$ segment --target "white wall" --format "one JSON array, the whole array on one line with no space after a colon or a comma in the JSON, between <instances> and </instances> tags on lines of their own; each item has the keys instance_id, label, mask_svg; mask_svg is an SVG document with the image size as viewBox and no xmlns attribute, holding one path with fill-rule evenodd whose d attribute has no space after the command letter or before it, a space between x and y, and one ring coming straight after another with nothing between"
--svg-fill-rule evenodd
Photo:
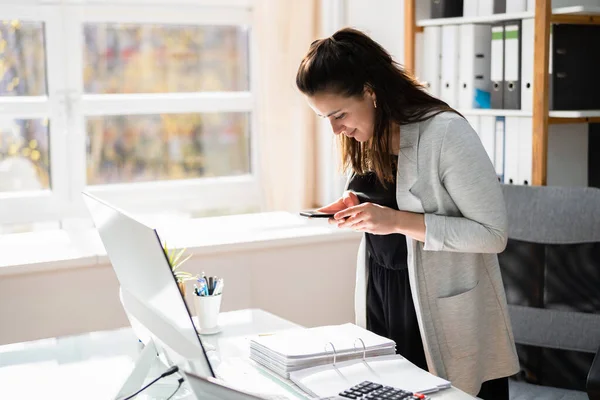
<instances>
[{"instance_id":1,"label":"white wall","mask_svg":"<svg viewBox=\"0 0 600 400\"><path fill-rule=\"evenodd\" d=\"M329 241L317 244L291 245L260 250L249 250L212 254L208 256L195 256L185 264L185 269L194 273L202 272L223 277L226 282L222 306L223 311L247 308L260 308L305 326L312 326L350 322L354 319L353 296L358 238L345 238L338 241ZM117 280L110 265L95 266L2 277L0 281L0 345L10 343L123 327L129 325L118 298L118 287Z\"/></svg>"},{"instance_id":2,"label":"white wall","mask_svg":"<svg viewBox=\"0 0 600 400\"><path fill-rule=\"evenodd\" d=\"M402 63L404 59L404 0L348 0L346 3L346 16L348 25L366 32L376 41L392 54L396 61Z\"/></svg>"},{"instance_id":3,"label":"white wall","mask_svg":"<svg viewBox=\"0 0 600 400\"><path fill-rule=\"evenodd\" d=\"M321 0L321 36L330 36L338 29L348 26L364 31L391 53L392 57L398 62L402 64L404 57L404 0ZM339 162L336 148L329 122L319 119L318 133L319 149L318 160L320 170L325 172L318 179L318 199L321 204L326 204L337 199L345 186L346 179L339 174Z\"/></svg>"}]
</instances>

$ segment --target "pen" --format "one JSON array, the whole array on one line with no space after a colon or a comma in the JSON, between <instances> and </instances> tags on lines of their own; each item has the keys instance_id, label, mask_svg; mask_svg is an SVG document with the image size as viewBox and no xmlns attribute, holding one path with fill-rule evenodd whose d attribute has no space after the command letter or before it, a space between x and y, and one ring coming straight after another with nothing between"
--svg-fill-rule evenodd
<instances>
[{"instance_id":1,"label":"pen","mask_svg":"<svg viewBox=\"0 0 600 400\"><path fill-rule=\"evenodd\" d=\"M198 281L199 284L198 295L202 296L207 295L207 287L205 278L199 278Z\"/></svg>"},{"instance_id":2,"label":"pen","mask_svg":"<svg viewBox=\"0 0 600 400\"><path fill-rule=\"evenodd\" d=\"M209 277L208 280L208 294L211 295L213 294L213 277Z\"/></svg>"},{"instance_id":3,"label":"pen","mask_svg":"<svg viewBox=\"0 0 600 400\"><path fill-rule=\"evenodd\" d=\"M218 279L217 283L216 283L213 295L219 295L222 293L224 285L224 282L222 278Z\"/></svg>"}]
</instances>

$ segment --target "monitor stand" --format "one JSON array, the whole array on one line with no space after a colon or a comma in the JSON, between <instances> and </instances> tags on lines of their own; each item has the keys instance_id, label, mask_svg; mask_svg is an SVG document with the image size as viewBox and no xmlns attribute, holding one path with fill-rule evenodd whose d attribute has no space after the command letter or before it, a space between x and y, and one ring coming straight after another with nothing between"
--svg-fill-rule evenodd
<instances>
[{"instance_id":1,"label":"monitor stand","mask_svg":"<svg viewBox=\"0 0 600 400\"><path fill-rule=\"evenodd\" d=\"M158 356L158 351L153 341L152 340L145 346L136 360L134 368L115 397L115 399L121 399L134 393L142 387L151 369L155 363L159 362L163 365ZM165 365L164 370L168 369Z\"/></svg>"},{"instance_id":2,"label":"monitor stand","mask_svg":"<svg viewBox=\"0 0 600 400\"><path fill-rule=\"evenodd\" d=\"M136 392L152 380L158 377L163 373L170 368L171 363L163 359L166 355L161 356L154 342L151 339L141 352L136 361L133 369L115 396L115 400L119 400L131 395ZM167 398L177 387L177 381L182 375L178 372L156 382L141 393L152 398ZM181 399L183 395L190 395L191 393L187 385L183 385L178 391L174 399ZM194 398L192 394L190 399ZM185 396L186 400L189 397Z\"/></svg>"}]
</instances>

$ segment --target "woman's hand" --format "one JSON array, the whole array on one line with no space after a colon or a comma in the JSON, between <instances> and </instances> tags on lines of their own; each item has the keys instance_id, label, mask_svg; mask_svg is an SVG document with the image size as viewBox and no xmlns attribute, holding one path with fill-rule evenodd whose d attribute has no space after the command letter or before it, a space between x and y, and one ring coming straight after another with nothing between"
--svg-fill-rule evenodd
<instances>
[{"instance_id":1,"label":"woman's hand","mask_svg":"<svg viewBox=\"0 0 600 400\"><path fill-rule=\"evenodd\" d=\"M358 231L378 235L384 235L396 233L401 233L421 242L425 241L426 228L423 214L414 213L405 211L399 211L386 207L371 203L365 203L355 206L349 207L334 214L334 221L342 228L349 228Z\"/></svg>"},{"instance_id":2,"label":"woman's hand","mask_svg":"<svg viewBox=\"0 0 600 400\"><path fill-rule=\"evenodd\" d=\"M384 235L394 233L398 233L398 211L389 208L368 202L359 205L350 207L340 211L334 215L334 219L339 228L348 228L362 232L367 232L373 234Z\"/></svg>"},{"instance_id":3,"label":"woman's hand","mask_svg":"<svg viewBox=\"0 0 600 400\"><path fill-rule=\"evenodd\" d=\"M318 209L316 211L327 213L335 213L360 204L360 200L354 192L349 191L345 191L340 199L328 205ZM330 219L330 223L331 221L334 219Z\"/></svg>"}]
</instances>

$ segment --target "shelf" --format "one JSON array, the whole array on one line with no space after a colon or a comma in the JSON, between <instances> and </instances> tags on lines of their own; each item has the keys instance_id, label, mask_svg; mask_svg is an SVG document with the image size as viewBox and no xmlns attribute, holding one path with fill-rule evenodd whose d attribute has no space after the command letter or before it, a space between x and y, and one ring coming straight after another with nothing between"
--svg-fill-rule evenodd
<instances>
[{"instance_id":1,"label":"shelf","mask_svg":"<svg viewBox=\"0 0 600 400\"><path fill-rule=\"evenodd\" d=\"M570 110L568 111L550 111L548 116L550 124L566 124L589 123L600 123L600 110ZM518 110L490 109L458 109L456 110L465 116L493 116L516 117L525 117L532 118L533 116L532 111Z\"/></svg>"},{"instance_id":2,"label":"shelf","mask_svg":"<svg viewBox=\"0 0 600 400\"><path fill-rule=\"evenodd\" d=\"M552 11L553 15L600 15L600 6L572 6L570 7L565 7L557 8Z\"/></svg>"},{"instance_id":3,"label":"shelf","mask_svg":"<svg viewBox=\"0 0 600 400\"><path fill-rule=\"evenodd\" d=\"M600 25L600 6L575 6L571 7L566 7L554 9L551 18L551 23L577 24L581 24L585 25L589 24L594 25Z\"/></svg>"},{"instance_id":4,"label":"shelf","mask_svg":"<svg viewBox=\"0 0 600 400\"><path fill-rule=\"evenodd\" d=\"M556 118L589 118L600 117L600 110L575 110L573 111L569 110L567 111L549 111L549 117Z\"/></svg>"},{"instance_id":5,"label":"shelf","mask_svg":"<svg viewBox=\"0 0 600 400\"><path fill-rule=\"evenodd\" d=\"M500 21L515 20L529 18L534 18L534 12L519 12L521 13L500 14L496 14L484 16L460 17L448 18L425 19L417 21L416 25L419 27L447 25L464 24L487 23L492 23Z\"/></svg>"},{"instance_id":6,"label":"shelf","mask_svg":"<svg viewBox=\"0 0 600 400\"><path fill-rule=\"evenodd\" d=\"M484 16L461 17L447 18L427 19L417 20L416 27L464 24L491 23L502 21L506 21L522 19L534 18L535 15L533 11L529 11L525 12L504 14L496 14ZM574 16L578 17L593 16L600 16L600 6L573 6L569 7L564 7L553 9L552 14L556 16Z\"/></svg>"},{"instance_id":7,"label":"shelf","mask_svg":"<svg viewBox=\"0 0 600 400\"><path fill-rule=\"evenodd\" d=\"M532 117L532 112L530 111L519 110L499 109L457 109L457 111L466 116L497 116L520 117Z\"/></svg>"},{"instance_id":8,"label":"shelf","mask_svg":"<svg viewBox=\"0 0 600 400\"><path fill-rule=\"evenodd\" d=\"M535 117L533 110L473 109L456 109L468 119L488 116L492 118L501 116L526 118L531 119L532 131L532 146L531 150L532 168L532 185L546 185L548 176L548 127L554 124L583 124L600 123L600 110L579 110L571 111L561 110L553 111L548 109L548 84L547 79L549 66L551 30L553 24L590 25L600 26L600 4L592 6L572 6L552 8L552 0L536 0L534 10L513 13L433 19L416 19L416 3L426 2L422 0L404 0L405 8L404 18L408 33L405 37L405 57L413 72L415 67L415 32L423 32L427 27L438 26L456 26L464 24L478 24L487 25L518 20L527 20L534 23L533 28L535 38L532 51L534 55L531 67L533 71L534 90L532 106L535 110Z\"/></svg>"},{"instance_id":9,"label":"shelf","mask_svg":"<svg viewBox=\"0 0 600 400\"><path fill-rule=\"evenodd\" d=\"M596 123L600 122L600 110L577 110L573 111L549 111L549 124L563 124L586 123Z\"/></svg>"}]
</instances>

